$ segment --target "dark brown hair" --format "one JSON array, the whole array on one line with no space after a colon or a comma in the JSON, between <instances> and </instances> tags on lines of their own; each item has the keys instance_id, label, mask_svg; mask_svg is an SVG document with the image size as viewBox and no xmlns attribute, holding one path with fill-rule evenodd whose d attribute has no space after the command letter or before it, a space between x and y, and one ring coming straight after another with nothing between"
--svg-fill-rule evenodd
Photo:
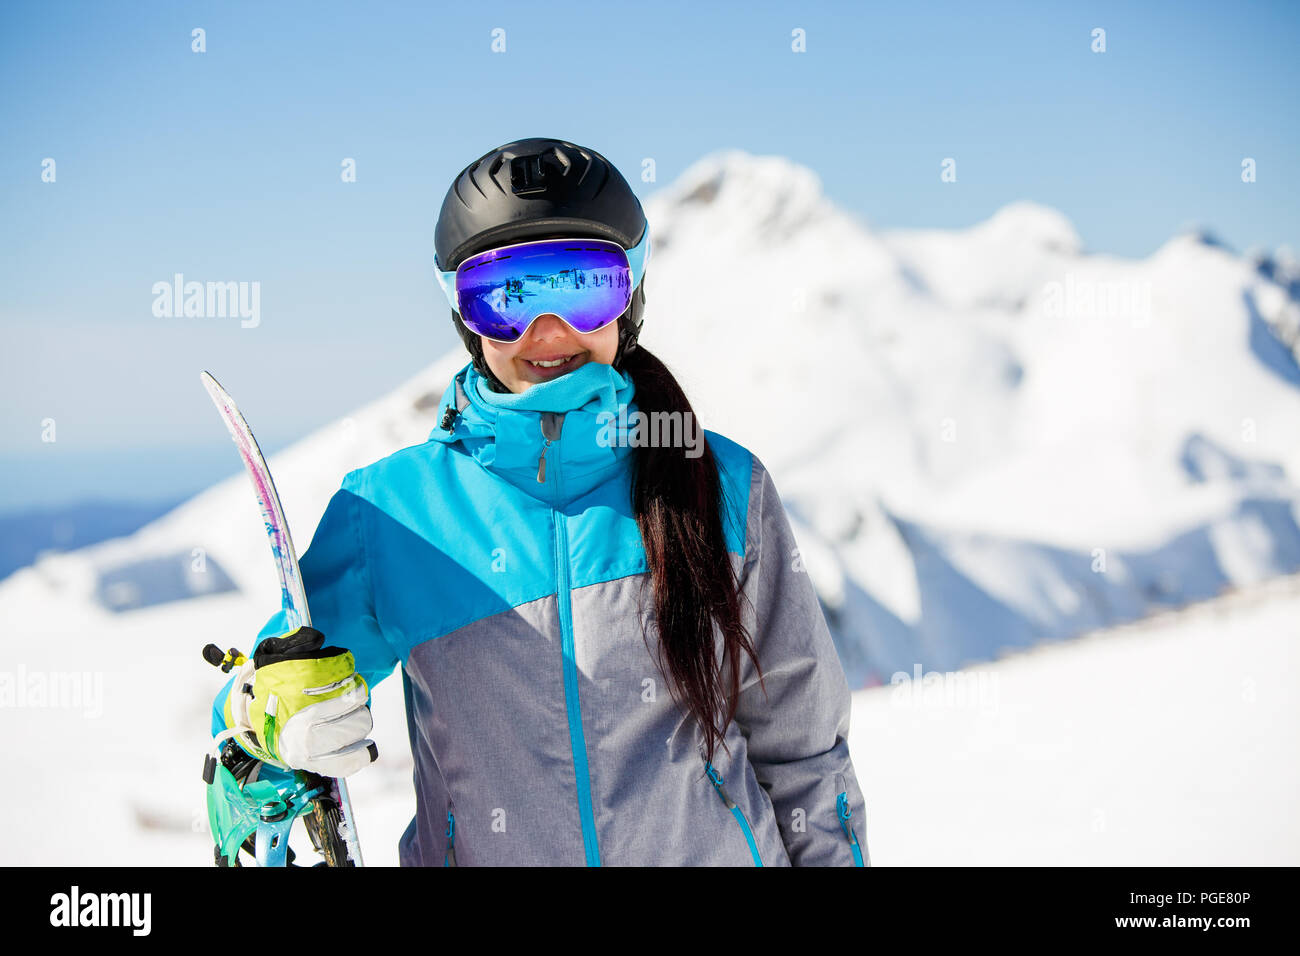
<instances>
[{"instance_id":1,"label":"dark brown hair","mask_svg":"<svg viewBox=\"0 0 1300 956\"><path fill-rule=\"evenodd\" d=\"M725 494L715 458L700 427L703 454L689 458L682 447L653 447L647 442L636 449L632 489L633 509L646 554L659 635L659 667L666 674L673 697L696 721L704 736L707 760L712 761L718 741L726 748L725 733L736 712L740 681L740 651L748 653L758 670L761 687L766 691L753 642L741 619L739 582L726 545L723 522ZM633 379L635 408L648 416L658 412L680 413L682 422L698 422L682 388L665 365L641 344L624 358L623 369ZM723 639L724 661L715 660L715 621Z\"/></svg>"}]
</instances>

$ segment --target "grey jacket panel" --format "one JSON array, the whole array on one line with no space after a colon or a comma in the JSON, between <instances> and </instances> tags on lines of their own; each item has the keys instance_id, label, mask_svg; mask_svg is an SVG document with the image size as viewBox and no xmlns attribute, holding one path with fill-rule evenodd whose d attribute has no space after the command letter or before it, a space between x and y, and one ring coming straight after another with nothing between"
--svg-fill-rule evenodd
<instances>
[{"instance_id":1,"label":"grey jacket panel","mask_svg":"<svg viewBox=\"0 0 1300 956\"><path fill-rule=\"evenodd\" d=\"M649 574L643 573L573 591L575 646L582 649L577 660L582 677L584 733L588 742L591 782L602 861L644 865L755 865L743 827L723 803L709 779L701 753L702 736L695 722L674 702L666 673L660 670L650 648L658 648ZM764 865L788 865L777 827L756 786L746 800L739 791L731 794L746 816ZM730 761L720 750L714 764L725 777L728 792L737 790L729 775L746 772L743 738L733 723L727 739L734 755Z\"/></svg>"},{"instance_id":2,"label":"grey jacket panel","mask_svg":"<svg viewBox=\"0 0 1300 956\"><path fill-rule=\"evenodd\" d=\"M459 865L581 865L585 863L566 707L556 597L550 596L476 622L414 647L404 667L408 692L408 724L414 754L422 745L438 777L437 787L417 787L417 821L424 817L424 831L445 831L448 811L455 807L456 860ZM444 833L430 843L418 845L418 857L441 864L446 842Z\"/></svg>"},{"instance_id":3,"label":"grey jacket panel","mask_svg":"<svg viewBox=\"0 0 1300 956\"><path fill-rule=\"evenodd\" d=\"M755 643L766 682L766 698L748 655L742 655L740 706L712 763L737 811L729 810L705 772L701 733L675 702L654 655L656 627L646 572L571 590L578 695L601 865L755 865L755 850L764 866L855 864L837 812L837 795L846 792L851 821L866 864L865 808L848 751L850 693L812 584L798 562L790 525L768 473L754 458L744 560L731 554L742 583L742 619ZM416 766L417 813L400 844L403 865L444 865L449 811L454 813L455 862L459 865L582 865L586 862L565 693L558 605L554 595L487 617L414 647L404 665L409 730Z\"/></svg>"},{"instance_id":4,"label":"grey jacket panel","mask_svg":"<svg viewBox=\"0 0 1300 956\"><path fill-rule=\"evenodd\" d=\"M763 674L764 693L750 657L742 654L742 682L736 719L748 741L748 757L758 781L770 798L785 847L793 865L856 865L837 812L837 795L846 792L851 825L861 848L864 865L868 865L865 804L848 749L852 697L810 576L804 569L787 515L769 473L756 458L747 528L747 549L742 592L754 610L745 622L757 622L752 634Z\"/></svg>"}]
</instances>

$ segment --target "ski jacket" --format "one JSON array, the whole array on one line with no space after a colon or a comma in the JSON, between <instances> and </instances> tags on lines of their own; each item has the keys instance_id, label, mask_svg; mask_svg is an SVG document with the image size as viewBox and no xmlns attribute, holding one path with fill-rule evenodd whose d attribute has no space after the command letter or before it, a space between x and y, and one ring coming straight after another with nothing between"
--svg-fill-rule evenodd
<instances>
[{"instance_id":1,"label":"ski jacket","mask_svg":"<svg viewBox=\"0 0 1300 956\"><path fill-rule=\"evenodd\" d=\"M517 394L493 393L470 363L446 388L440 410L453 410L427 440L348 474L327 507L300 567L314 626L356 657L358 671L372 688L401 665L413 760L417 812L399 843L401 865L868 865L864 805L848 749L851 696L822 611L771 477L752 452L714 432L702 431L719 465L727 549L742 586L742 616L762 665L766 694L748 655L742 653L737 713L710 765L699 728L676 703L650 649L658 640L645 553L632 509L634 386L629 375L595 362ZM258 640L287 630L282 611L268 621ZM224 728L224 690L214 705L214 733Z\"/></svg>"}]
</instances>

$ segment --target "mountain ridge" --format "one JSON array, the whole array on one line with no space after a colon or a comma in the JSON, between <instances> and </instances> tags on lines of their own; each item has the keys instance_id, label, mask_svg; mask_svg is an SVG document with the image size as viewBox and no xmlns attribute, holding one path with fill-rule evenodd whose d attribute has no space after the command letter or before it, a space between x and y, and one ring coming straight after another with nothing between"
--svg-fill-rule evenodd
<instances>
[{"instance_id":1,"label":"mountain ridge","mask_svg":"<svg viewBox=\"0 0 1300 956\"><path fill-rule=\"evenodd\" d=\"M1087 253L1069 218L1045 205L1018 199L967 230L875 230L828 201L816 173L787 159L728 150L705 156L644 202L655 246L647 271L647 320L641 341L675 372L705 426L749 447L770 469L789 511L853 686L871 686L915 665L957 667L1042 640L1057 640L1300 568L1300 448L1300 368L1287 335L1296 305L1285 255L1267 267L1190 233L1176 235L1145 260ZM16 614L55 599L80 601L99 614L104 577L201 552L216 563L263 620L279 602L256 511L244 477L236 474L129 536L43 560L0 585L0 606ZM350 415L297 441L270 460L300 551L344 473L425 439L438 420L437 398L468 357L458 348ZM195 601L209 593L191 576ZM259 410L244 409L256 430Z\"/></svg>"}]
</instances>

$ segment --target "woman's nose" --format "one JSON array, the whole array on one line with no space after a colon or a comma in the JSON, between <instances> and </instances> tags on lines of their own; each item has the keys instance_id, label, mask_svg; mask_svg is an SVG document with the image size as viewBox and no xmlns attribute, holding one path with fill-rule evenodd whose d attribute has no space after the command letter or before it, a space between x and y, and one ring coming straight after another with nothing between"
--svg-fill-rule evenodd
<instances>
[{"instance_id":1,"label":"woman's nose","mask_svg":"<svg viewBox=\"0 0 1300 956\"><path fill-rule=\"evenodd\" d=\"M560 337L568 330L568 326L557 314L547 313L538 317L532 325L529 331L530 337L539 340L545 340Z\"/></svg>"}]
</instances>

